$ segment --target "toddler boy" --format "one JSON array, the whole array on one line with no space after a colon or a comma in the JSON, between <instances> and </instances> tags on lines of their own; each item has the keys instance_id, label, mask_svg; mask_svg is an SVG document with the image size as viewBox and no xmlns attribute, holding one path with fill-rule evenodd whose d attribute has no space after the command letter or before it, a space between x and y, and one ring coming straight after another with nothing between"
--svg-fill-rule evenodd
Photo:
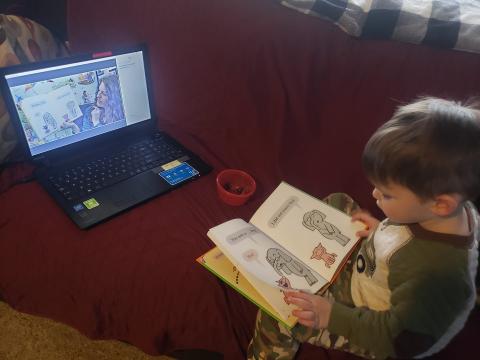
<instances>
[{"instance_id":1,"label":"toddler boy","mask_svg":"<svg viewBox=\"0 0 480 360\"><path fill-rule=\"evenodd\" d=\"M307 342L326 348L343 350L368 358L407 357L424 357L438 352L462 329L475 303L475 279L478 263L478 214L472 202L480 196L480 110L453 102L436 98L425 98L399 108L391 119L379 128L367 142L362 158L364 170L374 187L372 195L387 218L381 222L364 211L353 212L352 219L363 221L368 228L358 234L364 238L358 251L325 296L296 292L288 292L288 300L299 307L292 313L299 318L299 323L290 331L259 310L254 336L249 346L248 357L256 359L288 359L293 358L301 342Z\"/></svg>"}]
</instances>

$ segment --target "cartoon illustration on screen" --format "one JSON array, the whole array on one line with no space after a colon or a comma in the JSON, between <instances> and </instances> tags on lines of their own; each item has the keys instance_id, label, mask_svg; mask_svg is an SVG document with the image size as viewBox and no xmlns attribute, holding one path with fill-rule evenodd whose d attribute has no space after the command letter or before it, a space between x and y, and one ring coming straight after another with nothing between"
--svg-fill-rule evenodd
<instances>
[{"instance_id":1,"label":"cartoon illustration on screen","mask_svg":"<svg viewBox=\"0 0 480 360\"><path fill-rule=\"evenodd\" d=\"M82 96L83 104L88 104L90 102L90 98L86 91L87 90L84 90Z\"/></svg>"},{"instance_id":2,"label":"cartoon illustration on screen","mask_svg":"<svg viewBox=\"0 0 480 360\"><path fill-rule=\"evenodd\" d=\"M303 217L303 225L308 229L312 231L318 230L321 235L328 239L337 241L340 245L345 246L350 240L350 238L342 234L340 230L334 225L324 220L327 216L318 210L312 210L312 211L305 213Z\"/></svg>"},{"instance_id":3,"label":"cartoon illustration on screen","mask_svg":"<svg viewBox=\"0 0 480 360\"><path fill-rule=\"evenodd\" d=\"M332 253L328 253L326 248L320 243L313 249L311 259L323 260L327 268L330 268L331 265L335 263L337 255L338 254Z\"/></svg>"},{"instance_id":4,"label":"cartoon illustration on screen","mask_svg":"<svg viewBox=\"0 0 480 360\"><path fill-rule=\"evenodd\" d=\"M44 133L49 133L56 130L57 128L57 122L49 112L45 112L43 115L43 122L44 120L43 130L46 132Z\"/></svg>"},{"instance_id":5,"label":"cartoon illustration on screen","mask_svg":"<svg viewBox=\"0 0 480 360\"><path fill-rule=\"evenodd\" d=\"M95 73L96 72L91 71L90 72L84 73L79 74L78 77L77 83L80 85L87 85L91 84L96 80Z\"/></svg>"},{"instance_id":6,"label":"cartoon illustration on screen","mask_svg":"<svg viewBox=\"0 0 480 360\"><path fill-rule=\"evenodd\" d=\"M119 121L125 121L125 116L119 79L116 66L92 71L71 74L65 76L42 80L33 83L21 84L12 88L13 93L20 118L30 148Z\"/></svg>"},{"instance_id":7,"label":"cartoon illustration on screen","mask_svg":"<svg viewBox=\"0 0 480 360\"><path fill-rule=\"evenodd\" d=\"M284 275L282 271L287 275L291 275L293 274L297 276L304 277L307 282L310 286L314 284L318 281L316 277L312 274L312 272L301 263L297 261L280 249L276 248L269 248L266 253L266 260L282 278Z\"/></svg>"},{"instance_id":8,"label":"cartoon illustration on screen","mask_svg":"<svg viewBox=\"0 0 480 360\"><path fill-rule=\"evenodd\" d=\"M66 105L67 107L69 116L73 119L77 118L79 115L77 112L77 104L74 102L76 101L68 101Z\"/></svg>"}]
</instances>

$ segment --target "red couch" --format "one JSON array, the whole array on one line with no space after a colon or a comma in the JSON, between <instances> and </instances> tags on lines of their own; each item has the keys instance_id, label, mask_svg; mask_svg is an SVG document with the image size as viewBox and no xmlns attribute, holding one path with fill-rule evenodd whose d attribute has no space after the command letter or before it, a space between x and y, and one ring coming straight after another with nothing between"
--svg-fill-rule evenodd
<instances>
[{"instance_id":1,"label":"red couch","mask_svg":"<svg viewBox=\"0 0 480 360\"><path fill-rule=\"evenodd\" d=\"M244 359L247 344L252 334L256 308L197 264L194 259L213 246L205 234L210 227L233 217L248 218L280 181L284 180L319 197L338 191L350 193L363 206L376 212L370 193L372 189L361 172L360 155L364 144L376 127L390 116L397 105L424 94L463 99L480 91L480 55L389 41L374 41L352 38L327 21L303 15L268 0L188 0L140 0L136 1L85 0L68 2L69 39L74 52L97 51L144 42L149 45L158 124L214 166L213 173L173 192L150 201L87 231L77 229L36 182L14 186L0 195L0 296L18 310L44 316L69 324L93 339L122 339L151 354L170 353L175 350L198 348L220 352L228 359ZM256 178L259 189L246 206L230 207L217 200L214 176L225 167L244 169ZM478 306L466 327L436 358L447 360L475 352L480 327ZM347 354L303 346L299 358L353 358Z\"/></svg>"}]
</instances>

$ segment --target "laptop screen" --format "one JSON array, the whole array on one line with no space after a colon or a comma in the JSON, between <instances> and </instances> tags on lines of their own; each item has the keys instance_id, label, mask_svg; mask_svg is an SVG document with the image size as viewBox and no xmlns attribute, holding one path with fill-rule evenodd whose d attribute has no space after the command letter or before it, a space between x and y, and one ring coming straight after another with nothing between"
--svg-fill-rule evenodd
<instances>
[{"instance_id":1,"label":"laptop screen","mask_svg":"<svg viewBox=\"0 0 480 360\"><path fill-rule=\"evenodd\" d=\"M151 115L147 90L145 66L142 51L127 53L12 74L5 76L29 148L32 156L68 145L150 119Z\"/></svg>"}]
</instances>

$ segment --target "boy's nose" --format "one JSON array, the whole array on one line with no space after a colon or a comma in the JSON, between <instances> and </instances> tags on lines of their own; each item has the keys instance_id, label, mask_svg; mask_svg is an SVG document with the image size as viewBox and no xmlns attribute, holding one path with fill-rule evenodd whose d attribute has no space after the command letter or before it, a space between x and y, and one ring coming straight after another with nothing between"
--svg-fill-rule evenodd
<instances>
[{"instance_id":1,"label":"boy's nose","mask_svg":"<svg viewBox=\"0 0 480 360\"><path fill-rule=\"evenodd\" d=\"M379 190L375 187L372 192L372 195L376 200L380 200L381 198L381 194Z\"/></svg>"}]
</instances>

